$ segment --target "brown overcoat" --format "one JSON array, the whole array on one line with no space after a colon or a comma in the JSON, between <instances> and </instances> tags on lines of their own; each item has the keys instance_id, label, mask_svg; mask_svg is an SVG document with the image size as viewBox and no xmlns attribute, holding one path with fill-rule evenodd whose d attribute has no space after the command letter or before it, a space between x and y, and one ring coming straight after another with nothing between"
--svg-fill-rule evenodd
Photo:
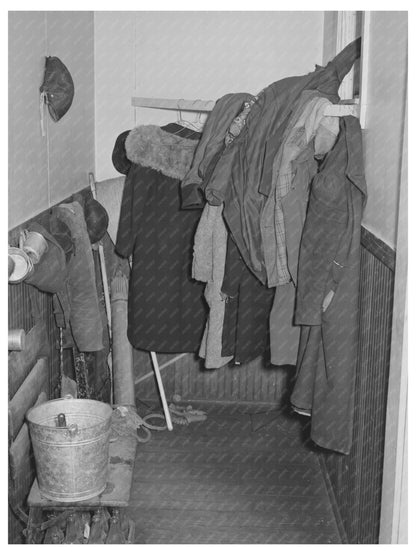
<instances>
[{"instance_id":1,"label":"brown overcoat","mask_svg":"<svg viewBox=\"0 0 416 555\"><path fill-rule=\"evenodd\" d=\"M339 136L334 147L326 157L312 184L309 206L301 241L298 274L298 286L296 304L295 323L302 326L297 366L297 378L291 398L292 405L301 411L311 412L311 439L320 446L348 454L351 448L352 436L354 390L357 360L359 316L359 297L360 243L362 213L366 198L366 187L363 164L361 129L357 118L350 116L341 119Z\"/></svg>"}]
</instances>

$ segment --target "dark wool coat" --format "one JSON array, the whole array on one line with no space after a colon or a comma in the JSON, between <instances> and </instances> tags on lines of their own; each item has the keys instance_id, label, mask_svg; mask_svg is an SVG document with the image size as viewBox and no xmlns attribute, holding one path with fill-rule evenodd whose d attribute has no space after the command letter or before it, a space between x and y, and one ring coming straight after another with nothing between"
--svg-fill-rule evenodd
<instances>
[{"instance_id":1,"label":"dark wool coat","mask_svg":"<svg viewBox=\"0 0 416 555\"><path fill-rule=\"evenodd\" d=\"M263 354L269 346L269 317L275 293L274 288L268 288L263 284L252 274L243 260L233 239L229 234L227 244L227 249L222 294L226 299L222 339L222 357L235 356L235 363L245 363Z\"/></svg>"},{"instance_id":2,"label":"dark wool coat","mask_svg":"<svg viewBox=\"0 0 416 555\"><path fill-rule=\"evenodd\" d=\"M160 352L195 352L199 349L206 318L205 303L203 297L204 284L191 279L193 236L200 217L200 210L191 211L181 210L179 189L181 180L189 169L200 134L175 124L170 124L162 128L154 126L141 126L133 130L127 137L125 143L127 157L132 163L127 173L122 201L116 248L120 255L127 257L133 254L133 265L130 283L128 306L128 339L135 348Z\"/></svg>"},{"instance_id":3,"label":"dark wool coat","mask_svg":"<svg viewBox=\"0 0 416 555\"><path fill-rule=\"evenodd\" d=\"M334 148L326 157L312 184L308 210L301 241L298 274L298 285L295 318L295 323L302 325L297 367L297 378L291 401L294 407L311 413L311 439L320 446L348 454L352 444L353 406L358 344L359 304L360 241L362 213L366 198L366 185L364 175L361 131L358 119L349 116L340 119L340 133Z\"/></svg>"}]
</instances>

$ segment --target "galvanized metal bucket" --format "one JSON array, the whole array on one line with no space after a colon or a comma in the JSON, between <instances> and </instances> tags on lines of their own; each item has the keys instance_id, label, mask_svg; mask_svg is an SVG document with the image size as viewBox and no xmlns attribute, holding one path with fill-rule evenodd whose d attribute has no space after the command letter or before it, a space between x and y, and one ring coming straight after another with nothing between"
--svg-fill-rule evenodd
<instances>
[{"instance_id":1,"label":"galvanized metal bucket","mask_svg":"<svg viewBox=\"0 0 416 555\"><path fill-rule=\"evenodd\" d=\"M35 459L38 482L41 494L48 499L61 502L80 501L92 498L103 492L106 486L107 479L109 440L112 410L110 405L94 400L76 399L70 397L46 402L29 410L26 416L28 422ZM58 415L64 414L66 422L64 427L59 427Z\"/></svg>"}]
</instances>

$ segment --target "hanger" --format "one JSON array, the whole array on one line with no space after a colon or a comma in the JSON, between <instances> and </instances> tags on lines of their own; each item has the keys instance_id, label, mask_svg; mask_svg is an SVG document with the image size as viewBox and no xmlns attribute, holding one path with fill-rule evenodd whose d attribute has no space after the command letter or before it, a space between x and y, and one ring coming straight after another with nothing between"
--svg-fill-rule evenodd
<instances>
[{"instance_id":1,"label":"hanger","mask_svg":"<svg viewBox=\"0 0 416 555\"><path fill-rule=\"evenodd\" d=\"M181 100L178 100L178 104L177 108L178 116L177 124L197 132L202 132L203 127L205 122L201 120L202 111L198 111L196 117L194 121L185 120L182 115L180 104ZM197 103L201 101L199 99L194 101L191 107L196 107ZM192 109L191 109L191 111L197 111Z\"/></svg>"},{"instance_id":2,"label":"hanger","mask_svg":"<svg viewBox=\"0 0 416 555\"><path fill-rule=\"evenodd\" d=\"M203 111L199 111L197 114L195 121L194 119L194 124L198 132L202 132L205 124L206 118L207 117L204 117Z\"/></svg>"}]
</instances>

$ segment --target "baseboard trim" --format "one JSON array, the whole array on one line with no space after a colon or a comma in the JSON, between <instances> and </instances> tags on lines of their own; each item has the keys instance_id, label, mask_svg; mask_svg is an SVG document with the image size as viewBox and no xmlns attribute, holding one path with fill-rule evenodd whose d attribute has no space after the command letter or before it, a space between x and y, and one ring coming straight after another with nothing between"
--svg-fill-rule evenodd
<instances>
[{"instance_id":1,"label":"baseboard trim","mask_svg":"<svg viewBox=\"0 0 416 555\"><path fill-rule=\"evenodd\" d=\"M261 409L270 410L283 410L284 404L278 402L252 401L230 400L219 400L201 399L197 399L190 397L186 398L181 398L180 403L193 403L201 405L225 405L231 407L235 406L236 407ZM150 403L160 402L160 397L141 398L136 394L136 403L141 403L145 404Z\"/></svg>"}]
</instances>

